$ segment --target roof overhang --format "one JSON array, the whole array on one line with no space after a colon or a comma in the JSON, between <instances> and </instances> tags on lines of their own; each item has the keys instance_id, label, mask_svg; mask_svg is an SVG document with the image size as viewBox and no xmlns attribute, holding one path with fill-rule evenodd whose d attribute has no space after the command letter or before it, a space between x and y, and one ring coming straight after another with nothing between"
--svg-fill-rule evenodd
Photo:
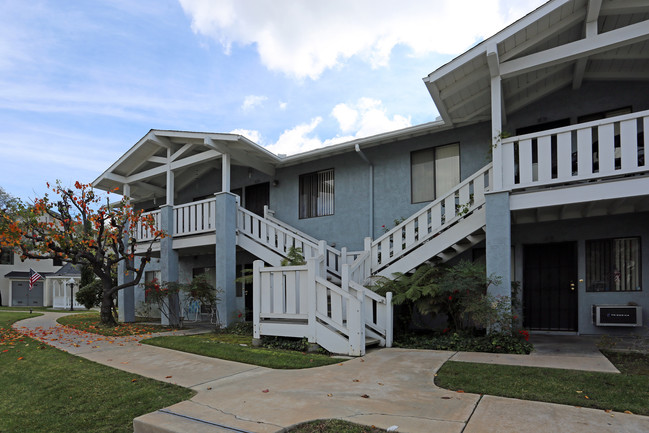
<instances>
[{"instance_id":1,"label":"roof overhang","mask_svg":"<svg viewBox=\"0 0 649 433\"><path fill-rule=\"evenodd\" d=\"M184 177L191 180L197 175L219 167L217 160L221 160L224 153L230 155L230 164L247 166L272 176L275 171L275 164L281 160L277 156L240 135L229 134L162 130L151 130L125 153L92 183L93 187L103 190L123 194L125 185L129 186L131 198L138 200L150 197L165 197L166 174L172 170L179 180L182 174L191 170L193 175ZM179 189L182 185L175 184Z\"/></svg>"},{"instance_id":2,"label":"roof overhang","mask_svg":"<svg viewBox=\"0 0 649 433\"><path fill-rule=\"evenodd\" d=\"M510 114L562 88L580 88L584 81L619 80L649 81L649 2L630 0L552 0L433 72L423 79L444 121L451 125L460 125L491 119L491 83L494 78L501 79L503 115Z\"/></svg>"}]
</instances>

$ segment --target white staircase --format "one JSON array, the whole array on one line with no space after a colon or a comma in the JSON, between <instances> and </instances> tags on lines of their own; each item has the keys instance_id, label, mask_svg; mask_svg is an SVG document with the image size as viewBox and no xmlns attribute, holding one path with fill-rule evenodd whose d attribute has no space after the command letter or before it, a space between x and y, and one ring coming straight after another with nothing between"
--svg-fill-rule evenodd
<instances>
[{"instance_id":1,"label":"white staircase","mask_svg":"<svg viewBox=\"0 0 649 433\"><path fill-rule=\"evenodd\" d=\"M376 240L366 239L364 251L349 253L344 248L339 251L274 218L266 208L264 218L238 207L238 244L260 258L254 265L253 302L254 337L259 338L263 335L304 337L332 352L359 356L364 354L366 338L377 339L382 346L392 346L392 317L391 294L382 297L363 286L371 276L391 277L394 272L407 272L425 262L444 262L456 256L485 238L485 194L492 184L492 166L489 164L458 185L451 191L423 208ZM278 266L292 246L302 249L308 264L300 266ZM263 267L264 261L274 267Z\"/></svg>"}]
</instances>

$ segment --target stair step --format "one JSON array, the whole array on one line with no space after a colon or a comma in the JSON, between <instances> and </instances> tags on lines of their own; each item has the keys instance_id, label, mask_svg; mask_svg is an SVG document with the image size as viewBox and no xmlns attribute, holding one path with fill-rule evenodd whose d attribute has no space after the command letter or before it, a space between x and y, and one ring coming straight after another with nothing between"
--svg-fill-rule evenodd
<instances>
[{"instance_id":1,"label":"stair step","mask_svg":"<svg viewBox=\"0 0 649 433\"><path fill-rule=\"evenodd\" d=\"M380 344L380 340L375 338L367 337L365 339L365 346L368 347L373 346L377 346Z\"/></svg>"}]
</instances>

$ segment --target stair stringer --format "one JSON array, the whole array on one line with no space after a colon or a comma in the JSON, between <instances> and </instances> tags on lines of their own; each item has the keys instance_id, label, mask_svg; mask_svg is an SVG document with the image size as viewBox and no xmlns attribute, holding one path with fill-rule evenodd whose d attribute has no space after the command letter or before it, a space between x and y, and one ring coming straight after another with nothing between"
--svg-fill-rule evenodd
<instances>
[{"instance_id":1,"label":"stair stringer","mask_svg":"<svg viewBox=\"0 0 649 433\"><path fill-rule=\"evenodd\" d=\"M392 274L398 272L405 273L441 254L446 250L452 247L462 241L467 239L475 233L483 230L486 225L485 208L484 206L476 210L453 226L440 233L439 235L427 241L417 248L407 253L401 258L375 273L374 275L391 278ZM458 249L454 255L448 255L442 260L445 261L465 250L480 240L479 237L468 241Z\"/></svg>"},{"instance_id":2,"label":"stair stringer","mask_svg":"<svg viewBox=\"0 0 649 433\"><path fill-rule=\"evenodd\" d=\"M265 246L265 245L250 238L243 233L239 232L237 236L237 245L264 261L272 266L280 266L282 261L285 257Z\"/></svg>"}]
</instances>

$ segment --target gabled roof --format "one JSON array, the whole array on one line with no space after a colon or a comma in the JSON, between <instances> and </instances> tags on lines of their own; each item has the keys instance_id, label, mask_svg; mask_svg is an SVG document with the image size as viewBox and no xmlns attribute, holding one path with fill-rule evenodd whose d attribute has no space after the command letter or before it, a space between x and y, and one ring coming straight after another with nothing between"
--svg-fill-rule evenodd
<instances>
[{"instance_id":1,"label":"gabled roof","mask_svg":"<svg viewBox=\"0 0 649 433\"><path fill-rule=\"evenodd\" d=\"M491 115L491 79L499 77L502 81L502 95L505 115L512 113L562 88L579 88L585 80L649 80L649 2L630 0L551 0L526 16L429 74L424 81L445 122L456 125L488 120Z\"/></svg>"},{"instance_id":2,"label":"gabled roof","mask_svg":"<svg viewBox=\"0 0 649 433\"><path fill-rule=\"evenodd\" d=\"M202 173L214 168L218 165L214 160L220 159L225 152L230 155L232 164L252 167L262 172L272 175L280 158L241 135L163 130L151 130L134 145L91 184L101 190L114 191L123 195L123 184L129 184L131 189L130 197L140 199L150 196L165 197L167 165L173 170L179 182L190 182ZM176 184L177 188L184 186Z\"/></svg>"},{"instance_id":3,"label":"gabled roof","mask_svg":"<svg viewBox=\"0 0 649 433\"><path fill-rule=\"evenodd\" d=\"M30 275L29 271L12 271L4 275L5 278L10 279L29 279L29 275ZM39 274L44 278L46 278L54 275L50 272L39 272Z\"/></svg>"},{"instance_id":4,"label":"gabled roof","mask_svg":"<svg viewBox=\"0 0 649 433\"><path fill-rule=\"evenodd\" d=\"M81 275L81 265L75 265L71 263L67 263L51 276L58 277L77 277Z\"/></svg>"}]
</instances>

